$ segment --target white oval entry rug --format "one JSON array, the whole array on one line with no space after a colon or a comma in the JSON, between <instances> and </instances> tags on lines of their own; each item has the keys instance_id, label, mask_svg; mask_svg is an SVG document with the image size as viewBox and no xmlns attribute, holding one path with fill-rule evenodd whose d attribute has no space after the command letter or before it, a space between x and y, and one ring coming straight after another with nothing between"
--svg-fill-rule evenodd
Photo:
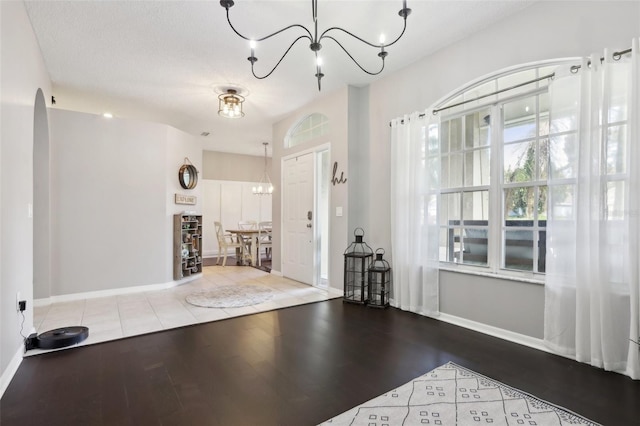
<instances>
[{"instance_id":1,"label":"white oval entry rug","mask_svg":"<svg viewBox=\"0 0 640 426\"><path fill-rule=\"evenodd\" d=\"M230 308L241 307L259 304L272 298L272 290L259 286L238 284L218 287L213 289L201 290L188 295L185 301L195 306L215 308Z\"/></svg>"}]
</instances>

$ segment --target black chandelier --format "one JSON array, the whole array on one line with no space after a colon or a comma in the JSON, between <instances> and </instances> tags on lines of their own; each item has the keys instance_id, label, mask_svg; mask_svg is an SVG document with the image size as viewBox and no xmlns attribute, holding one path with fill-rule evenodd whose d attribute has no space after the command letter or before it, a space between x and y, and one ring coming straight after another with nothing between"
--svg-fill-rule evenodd
<instances>
[{"instance_id":1,"label":"black chandelier","mask_svg":"<svg viewBox=\"0 0 640 426\"><path fill-rule=\"evenodd\" d=\"M402 31L398 37L390 43L386 43L382 35L379 44L372 43L340 27L331 27L318 34L318 0L311 0L312 6L312 12L314 27L313 33L303 25L297 24L290 25L261 38L251 39L238 32L230 21L229 13L229 9L234 6L234 0L220 0L221 6L225 8L227 20L232 30L240 37L250 42L251 56L246 59L250 60L252 73L256 79L263 79L268 77L272 74L295 44L302 39L307 39L310 43L309 47L314 52L316 60L316 76L318 84L318 89L321 90L321 80L324 75L322 72L322 68L321 58L317 55L322 47L321 42L326 39L334 41L359 68L364 72L370 75L378 75L383 71L386 57L389 53L384 49L394 44L402 37L406 29L406 21L411 12L411 8L407 8L406 0L403 0L403 4L402 8L397 14L403 18L403 26ZM285 51L272 69L266 74L262 76L256 75L254 68L254 64L258 60L255 54L256 43L270 38L276 35L293 28L299 28L303 30L304 34L296 38ZM346 34L373 48L380 49L377 55L381 60L381 66L379 70L375 72L369 71L362 66L333 35L336 32L341 32Z\"/></svg>"}]
</instances>

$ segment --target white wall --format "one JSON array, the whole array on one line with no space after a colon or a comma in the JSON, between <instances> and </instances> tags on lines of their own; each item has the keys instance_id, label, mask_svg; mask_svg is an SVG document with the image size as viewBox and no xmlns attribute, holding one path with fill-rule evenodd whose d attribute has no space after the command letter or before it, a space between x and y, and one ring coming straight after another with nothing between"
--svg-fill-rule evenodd
<instances>
[{"instance_id":1,"label":"white wall","mask_svg":"<svg viewBox=\"0 0 640 426\"><path fill-rule=\"evenodd\" d=\"M166 167L164 176L166 180L164 195L166 201L165 220L162 231L166 237L166 244L164 245L165 273L165 282L173 279L173 245L172 241L173 225L173 215L187 211L193 211L199 214L203 213L204 198L203 181L203 167L201 137L191 135L167 125L166 154ZM188 190L184 189L180 186L178 178L178 171L185 161L186 156L198 171L198 183L195 189ZM181 205L175 204L175 193L197 197L197 205ZM208 218L203 216L205 224ZM207 242L203 236L203 244Z\"/></svg>"},{"instance_id":2,"label":"white wall","mask_svg":"<svg viewBox=\"0 0 640 426\"><path fill-rule=\"evenodd\" d=\"M33 140L35 99L37 90L41 88L48 103L51 95L51 84L36 40L22 2L3 2L0 7L0 210L0 396L20 361L15 356L22 347L22 338L19 333L21 318L15 309L17 292L21 292L21 298L27 300L27 309L25 313L24 333L29 333L33 326L33 299L32 295L33 263L33 224L27 213L29 204L33 204Z\"/></svg>"},{"instance_id":3,"label":"white wall","mask_svg":"<svg viewBox=\"0 0 640 426\"><path fill-rule=\"evenodd\" d=\"M344 171L344 176L349 180L348 136L348 89L344 88L327 94L293 113L284 119L274 124L272 144L273 152L273 162L275 166L271 177L275 187L273 195L273 246L272 269L282 271L281 246L281 199L282 195L281 164L282 158L297 153L325 144L330 144L330 164L337 160L340 171ZM349 213L348 185L344 184L330 186L329 217L330 240L329 249L329 269L328 286L341 290L343 285L343 253L348 244L349 238L353 231L348 230ZM312 113L317 113L325 114L329 120L330 130L328 134L306 143L301 144L291 148L284 148L284 139L288 130L301 119ZM335 217L335 211L338 206L343 208L343 217Z\"/></svg>"},{"instance_id":4,"label":"white wall","mask_svg":"<svg viewBox=\"0 0 640 426\"><path fill-rule=\"evenodd\" d=\"M236 154L205 150L203 153L203 178L211 180L251 182L258 182L262 177L264 169L264 156L256 156ZM267 158L267 171L271 178L272 168L272 163L271 158Z\"/></svg>"},{"instance_id":5,"label":"white wall","mask_svg":"<svg viewBox=\"0 0 640 426\"><path fill-rule=\"evenodd\" d=\"M544 1L540 2L505 20L427 57L407 68L378 80L370 86L370 144L368 162L371 171L365 192L370 195L362 212L376 212L362 221L370 224L371 231L370 246L390 247L390 211L388 203L381 203L377 194L389 194L389 146L390 134L389 121L406 113L427 108L442 97L470 81L504 68L530 62L556 58L585 56L593 52L602 52L604 47L629 48L632 37L640 35L640 2L593 1L573 2ZM476 276L441 272L441 311L535 337L542 337L544 286L508 281L509 291L505 291L504 280L480 279ZM481 294L482 298L473 298L472 294ZM391 261L393 253L387 253Z\"/></svg>"},{"instance_id":6,"label":"white wall","mask_svg":"<svg viewBox=\"0 0 640 426\"><path fill-rule=\"evenodd\" d=\"M359 88L348 86L348 161L349 177L347 181L349 192L348 206L350 211L348 227L349 231L349 242L354 241L353 231L359 227L365 231L364 241L368 243L371 236L371 230L369 224L369 216L367 212L369 194L367 190L367 182L371 173L368 160L370 155L369 130L369 87ZM389 251L390 247L382 247ZM372 247L375 251L378 246ZM341 170L342 164L339 164Z\"/></svg>"},{"instance_id":7,"label":"white wall","mask_svg":"<svg viewBox=\"0 0 640 426\"><path fill-rule=\"evenodd\" d=\"M51 201L50 197L51 171L51 159L49 135L48 113L43 93L40 89L36 98L34 117L33 174L33 238L33 299L49 298L51 289Z\"/></svg>"},{"instance_id":8,"label":"white wall","mask_svg":"<svg viewBox=\"0 0 640 426\"><path fill-rule=\"evenodd\" d=\"M201 147L195 137L162 124L115 118L108 119L101 116L62 110L50 110L52 165L53 254L52 296L64 295L172 282L172 215L187 210L199 212L201 203L200 185L193 190L184 190L179 186L178 171L186 157L201 170ZM175 193L198 196L198 205L175 205L174 200Z\"/></svg>"}]
</instances>

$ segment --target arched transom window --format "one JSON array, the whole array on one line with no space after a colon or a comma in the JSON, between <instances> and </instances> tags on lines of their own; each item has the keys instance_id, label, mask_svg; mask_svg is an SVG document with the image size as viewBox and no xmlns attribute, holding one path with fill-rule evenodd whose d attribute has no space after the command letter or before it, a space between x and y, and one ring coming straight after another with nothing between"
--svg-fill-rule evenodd
<instances>
[{"instance_id":1,"label":"arched transom window","mask_svg":"<svg viewBox=\"0 0 640 426\"><path fill-rule=\"evenodd\" d=\"M328 117L320 113L314 113L305 117L290 129L285 139L285 147L292 147L298 145L327 134L329 131L329 122Z\"/></svg>"}]
</instances>

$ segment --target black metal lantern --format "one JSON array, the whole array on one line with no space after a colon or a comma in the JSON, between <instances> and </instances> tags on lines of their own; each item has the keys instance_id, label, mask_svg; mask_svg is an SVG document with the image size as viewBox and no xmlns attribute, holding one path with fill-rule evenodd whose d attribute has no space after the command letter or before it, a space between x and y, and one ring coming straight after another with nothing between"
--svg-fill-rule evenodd
<instances>
[{"instance_id":1,"label":"black metal lantern","mask_svg":"<svg viewBox=\"0 0 640 426\"><path fill-rule=\"evenodd\" d=\"M380 248L375 251L376 256L368 271L368 307L385 308L389 306L389 296L392 278L391 269L389 263L385 260L383 258L385 251Z\"/></svg>"},{"instance_id":2,"label":"black metal lantern","mask_svg":"<svg viewBox=\"0 0 640 426\"><path fill-rule=\"evenodd\" d=\"M356 228L354 232L355 239L344 252L344 290L343 301L352 303L365 304L368 302L366 282L367 278L367 272L373 256L373 250L363 241L364 231L362 228Z\"/></svg>"}]
</instances>

